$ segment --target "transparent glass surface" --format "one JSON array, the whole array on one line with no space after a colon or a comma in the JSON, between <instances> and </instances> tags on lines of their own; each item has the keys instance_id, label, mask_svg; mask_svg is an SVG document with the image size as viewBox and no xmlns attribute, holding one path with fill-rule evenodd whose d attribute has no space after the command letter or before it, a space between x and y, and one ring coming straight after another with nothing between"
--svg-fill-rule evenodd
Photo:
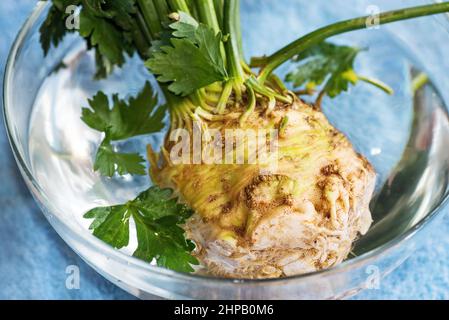
<instances>
[{"instance_id":1,"label":"transparent glass surface","mask_svg":"<svg viewBox=\"0 0 449 320\"><path fill-rule=\"evenodd\" d=\"M375 222L368 234L360 238L354 246L353 255L341 265L328 270L288 278L268 280L233 280L178 273L156 267L130 257L134 244L120 251L114 250L90 234L87 221L82 218L83 213L95 206L120 203L131 198L150 184L148 177L104 179L92 171L93 157L101 136L84 125L80 119L81 109L98 90L126 97L139 91L146 80L155 81L137 58L131 58L123 69L115 71L110 78L98 82L93 80L94 59L78 36L72 35L45 57L40 47L38 31L48 9L46 3L40 3L23 28L11 52L5 76L4 101L4 114L13 151L26 182L50 223L66 242L88 263L104 276L136 296L146 299L155 295L167 298L238 299L287 299L346 298L371 285L369 276L375 272L384 277L413 253L426 235L427 226L443 213L448 194L449 154L446 147L449 142L449 124L446 107L449 97L449 62L443 53L449 52L449 21L442 15L357 32L334 38L335 42L349 44L370 49L357 61L357 69L364 75L380 78L394 88L395 94L390 96L362 84L335 99L325 101L324 109L332 123L350 137L357 150L369 159L378 173L376 195L371 205ZM404 1L366 1L356 0L320 1L299 1L242 0L242 18L247 56L268 54L308 31L332 22L369 13L376 5L383 10L404 7ZM165 133L131 140L119 145L122 150L144 152L146 144L160 145ZM411 89L413 76L422 71L426 72L432 81L413 94ZM278 71L284 75L292 66L287 64ZM406 5L421 4L429 1L407 1ZM63 61L66 68L59 68Z\"/></svg>"}]
</instances>

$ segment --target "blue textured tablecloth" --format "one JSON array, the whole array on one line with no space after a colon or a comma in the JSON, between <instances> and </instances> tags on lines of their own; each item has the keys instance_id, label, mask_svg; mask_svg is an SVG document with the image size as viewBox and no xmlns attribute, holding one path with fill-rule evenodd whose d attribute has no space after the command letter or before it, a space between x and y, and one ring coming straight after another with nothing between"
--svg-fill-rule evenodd
<instances>
[{"instance_id":1,"label":"blue textured tablecloth","mask_svg":"<svg viewBox=\"0 0 449 320\"><path fill-rule=\"evenodd\" d=\"M0 169L0 299L128 299L132 297L104 279L82 261L59 237L47 222L23 183L10 150L2 121L0 125ZM442 224L435 226L426 244L416 254L380 283L380 289L365 291L355 298L360 299L449 299L449 217L445 216ZM20 27L33 8L35 0L15 0L13 1L0 1L0 29L2 33L0 40L0 68L2 74L10 47ZM80 267L80 290L70 290L66 288L66 268L71 265Z\"/></svg>"}]
</instances>

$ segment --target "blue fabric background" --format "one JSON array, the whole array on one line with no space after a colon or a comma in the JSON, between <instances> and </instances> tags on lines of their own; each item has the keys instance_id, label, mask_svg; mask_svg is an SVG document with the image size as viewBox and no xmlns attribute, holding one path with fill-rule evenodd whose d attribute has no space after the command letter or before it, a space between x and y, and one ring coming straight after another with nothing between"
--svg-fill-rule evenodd
<instances>
[{"instance_id":1,"label":"blue fabric background","mask_svg":"<svg viewBox=\"0 0 449 320\"><path fill-rule=\"evenodd\" d=\"M59 237L47 222L26 188L18 171L10 150L2 120L0 126L0 182L0 299L132 299L132 297L103 278L81 260ZM430 234L432 235L418 252L392 274L382 281L380 289L366 291L358 295L355 299L449 299L449 219L447 215L441 224L434 227ZM20 27L33 8L35 0L15 0L13 1L0 1L0 29L2 33L0 40L0 68L2 75L10 47ZM77 265L81 271L80 290L66 290L66 268L70 265Z\"/></svg>"}]
</instances>

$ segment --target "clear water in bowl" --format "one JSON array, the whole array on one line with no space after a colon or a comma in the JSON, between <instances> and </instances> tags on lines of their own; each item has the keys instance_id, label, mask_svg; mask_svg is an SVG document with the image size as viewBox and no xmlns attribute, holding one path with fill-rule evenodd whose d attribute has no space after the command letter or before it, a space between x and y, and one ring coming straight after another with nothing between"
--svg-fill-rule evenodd
<instances>
[{"instance_id":1,"label":"clear water in bowl","mask_svg":"<svg viewBox=\"0 0 449 320\"><path fill-rule=\"evenodd\" d=\"M404 47L400 40L387 33L378 32L365 37L361 33L335 40L370 48L369 52L362 54L357 63L357 68L362 74L379 78L393 87L395 94L391 96L361 83L336 99L325 101L325 112L333 124L350 138L356 149L370 160L378 174L376 196L371 204L375 222L370 232L356 243L353 252L357 256L394 238L409 229L429 212L447 188L449 160L443 149L449 135L449 123L443 102L431 85L426 85L414 96L411 89L413 67L422 65L414 55ZM121 203L130 199L150 185L149 177L115 177L111 179L101 177L92 170L96 148L101 140L101 135L87 127L81 120L81 108L88 106L87 100L100 90L108 94L119 93L122 98L136 94L147 80L154 81L138 59L131 59L122 70L118 70L107 80L93 81L94 60L81 43L76 41L63 60L67 67L55 70L43 83L35 100L29 134L29 153L34 176L47 195L54 207L84 228L88 228L89 222L82 218L83 214L93 207ZM145 153L146 144L160 145L164 136L164 132L150 136L140 137L116 145L122 150ZM132 243L124 251L131 254L136 244ZM280 72L285 74L291 66L286 65Z\"/></svg>"}]
</instances>

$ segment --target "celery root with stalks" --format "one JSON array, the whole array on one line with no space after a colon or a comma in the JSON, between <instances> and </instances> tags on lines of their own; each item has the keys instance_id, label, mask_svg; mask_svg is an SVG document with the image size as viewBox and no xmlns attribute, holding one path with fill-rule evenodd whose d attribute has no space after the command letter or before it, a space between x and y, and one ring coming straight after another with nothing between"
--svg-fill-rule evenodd
<instances>
[{"instance_id":1,"label":"celery root with stalks","mask_svg":"<svg viewBox=\"0 0 449 320\"><path fill-rule=\"evenodd\" d=\"M136 257L181 272L205 272L216 276L240 278L275 278L310 272L334 266L346 259L355 240L367 232L372 222L369 206L376 180L375 171L368 161L354 150L349 140L328 122L321 110L321 102L326 95L332 98L359 82L374 86L388 94L394 94L388 85L357 73L353 63L362 50L355 47L332 44L328 39L339 34L366 28L369 16L340 22L324 27L302 37L271 55L253 58L249 63L243 59L239 0L54 0L41 29L41 43L46 54L52 45L58 45L69 30L65 28L65 19L79 17L79 34L86 40L88 49L94 52L97 70L95 78L103 78L124 64L128 56L138 55L158 81L165 103L161 106L155 89L146 83L138 96L125 100L99 92L82 108L82 120L93 129L102 132L104 138L95 155L94 170L107 177L147 174L144 158L137 153L121 153L114 144L118 141L163 130L165 114L169 115L170 125L162 150L154 150L149 146L147 152L153 186L125 204L95 208L85 214L85 218L93 219L91 227L93 234L119 250L130 245L130 227L136 228L137 242ZM381 13L377 20L383 24L449 11L449 2ZM294 67L283 82L272 72L289 60ZM251 143L277 150L261 162L261 153L254 154ZM234 134L230 149L225 138L230 131ZM80 9L72 12L66 9L70 4ZM259 133L256 140L245 131ZM196 132L202 137L195 140Z\"/></svg>"}]
</instances>

